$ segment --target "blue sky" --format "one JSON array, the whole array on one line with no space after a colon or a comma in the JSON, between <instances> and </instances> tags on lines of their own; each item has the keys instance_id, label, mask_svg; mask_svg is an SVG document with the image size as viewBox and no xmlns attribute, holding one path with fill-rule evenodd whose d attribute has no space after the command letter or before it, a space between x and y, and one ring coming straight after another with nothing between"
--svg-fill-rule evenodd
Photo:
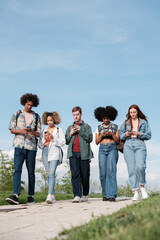
<instances>
[{"instance_id":1,"label":"blue sky","mask_svg":"<svg viewBox=\"0 0 160 240\"><path fill-rule=\"evenodd\" d=\"M99 106L112 105L117 108L119 114L115 122L120 126L124 120L129 106L134 103L138 104L142 111L147 115L152 131L152 139L148 144L148 161L155 161L153 172L160 167L159 157L160 153L159 125L160 113L159 109L160 97L160 83L159 79L160 73L160 4L160 0L83 0L79 1L69 0L36 0L32 1L10 0L0 0L0 82L1 92L0 96L1 114L0 127L1 131L0 148L12 149L12 141L13 137L8 130L8 126L12 113L22 108L19 102L20 96L27 92L36 93L40 99L40 104L36 110L41 116L44 111L58 111L62 118L61 128L65 131L72 121L71 109L76 105L80 105L83 110L83 119L90 124L94 133L98 123L93 114L95 108Z\"/></svg>"}]
</instances>

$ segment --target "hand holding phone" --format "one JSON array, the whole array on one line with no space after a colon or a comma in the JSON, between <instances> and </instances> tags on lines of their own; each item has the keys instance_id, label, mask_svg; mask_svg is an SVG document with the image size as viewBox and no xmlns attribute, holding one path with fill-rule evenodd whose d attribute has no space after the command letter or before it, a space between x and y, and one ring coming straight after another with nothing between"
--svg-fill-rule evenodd
<instances>
[{"instance_id":1,"label":"hand holding phone","mask_svg":"<svg viewBox=\"0 0 160 240\"><path fill-rule=\"evenodd\" d=\"M45 131L44 134L44 138L47 139L49 138L49 133L50 135L49 131Z\"/></svg>"},{"instance_id":2,"label":"hand holding phone","mask_svg":"<svg viewBox=\"0 0 160 240\"><path fill-rule=\"evenodd\" d=\"M77 129L77 125L76 124L72 124L72 127L75 131Z\"/></svg>"},{"instance_id":3,"label":"hand holding phone","mask_svg":"<svg viewBox=\"0 0 160 240\"><path fill-rule=\"evenodd\" d=\"M132 134L132 132L130 131L128 131L124 134L127 136L131 136Z\"/></svg>"},{"instance_id":4,"label":"hand holding phone","mask_svg":"<svg viewBox=\"0 0 160 240\"><path fill-rule=\"evenodd\" d=\"M28 133L33 131L30 126L27 126L25 130L26 130L27 134Z\"/></svg>"}]
</instances>

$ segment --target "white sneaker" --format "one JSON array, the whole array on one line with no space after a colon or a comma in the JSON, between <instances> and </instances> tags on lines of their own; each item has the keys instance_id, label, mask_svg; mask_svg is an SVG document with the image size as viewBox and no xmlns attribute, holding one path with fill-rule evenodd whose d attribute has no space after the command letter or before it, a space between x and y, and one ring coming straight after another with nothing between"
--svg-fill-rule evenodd
<instances>
[{"instance_id":1,"label":"white sneaker","mask_svg":"<svg viewBox=\"0 0 160 240\"><path fill-rule=\"evenodd\" d=\"M89 195L85 196L84 195L81 199L82 202L87 202L89 197Z\"/></svg>"},{"instance_id":2,"label":"white sneaker","mask_svg":"<svg viewBox=\"0 0 160 240\"><path fill-rule=\"evenodd\" d=\"M133 197L132 200L133 201L138 201L139 199L139 193L137 192L135 192Z\"/></svg>"},{"instance_id":3,"label":"white sneaker","mask_svg":"<svg viewBox=\"0 0 160 240\"><path fill-rule=\"evenodd\" d=\"M142 196L143 199L147 199L149 196L145 188L144 187L140 187Z\"/></svg>"},{"instance_id":4,"label":"white sneaker","mask_svg":"<svg viewBox=\"0 0 160 240\"><path fill-rule=\"evenodd\" d=\"M80 198L81 197L77 196L72 200L72 203L79 203L80 202Z\"/></svg>"},{"instance_id":5,"label":"white sneaker","mask_svg":"<svg viewBox=\"0 0 160 240\"><path fill-rule=\"evenodd\" d=\"M50 194L48 194L46 201L46 203L51 204L55 202L56 202L55 196Z\"/></svg>"}]
</instances>

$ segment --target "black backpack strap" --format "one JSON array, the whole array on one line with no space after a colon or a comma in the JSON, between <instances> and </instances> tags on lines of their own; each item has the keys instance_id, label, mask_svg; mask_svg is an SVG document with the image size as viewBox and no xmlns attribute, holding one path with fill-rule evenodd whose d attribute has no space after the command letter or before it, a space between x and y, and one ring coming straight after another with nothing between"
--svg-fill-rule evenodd
<instances>
[{"instance_id":1,"label":"black backpack strap","mask_svg":"<svg viewBox=\"0 0 160 240\"><path fill-rule=\"evenodd\" d=\"M18 112L17 110L16 119L16 125L17 127L17 122L19 115L20 117L21 111L20 109Z\"/></svg>"},{"instance_id":2,"label":"black backpack strap","mask_svg":"<svg viewBox=\"0 0 160 240\"><path fill-rule=\"evenodd\" d=\"M35 127L34 131L36 132L37 131L38 121L38 115L39 114L35 113L36 119Z\"/></svg>"}]
</instances>

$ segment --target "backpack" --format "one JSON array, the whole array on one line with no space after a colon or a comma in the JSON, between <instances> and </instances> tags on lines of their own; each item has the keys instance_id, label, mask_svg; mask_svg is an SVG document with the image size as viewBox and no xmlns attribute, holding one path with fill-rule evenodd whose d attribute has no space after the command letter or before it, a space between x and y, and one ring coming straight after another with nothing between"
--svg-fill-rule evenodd
<instances>
[{"instance_id":1,"label":"backpack","mask_svg":"<svg viewBox=\"0 0 160 240\"><path fill-rule=\"evenodd\" d=\"M59 160L58 165L60 165L63 161L63 156L63 154L64 156L63 151L61 147L59 147L61 152L62 158L60 159ZM57 132L59 136L59 127L57 127Z\"/></svg>"}]
</instances>

